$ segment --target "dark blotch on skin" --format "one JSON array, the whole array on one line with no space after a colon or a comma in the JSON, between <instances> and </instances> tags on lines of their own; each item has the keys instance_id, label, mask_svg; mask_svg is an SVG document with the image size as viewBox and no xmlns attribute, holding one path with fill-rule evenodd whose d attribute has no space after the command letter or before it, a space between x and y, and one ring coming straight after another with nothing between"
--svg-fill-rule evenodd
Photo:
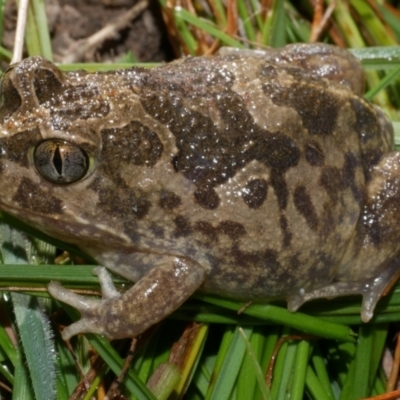
<instances>
[{"instance_id":1,"label":"dark blotch on skin","mask_svg":"<svg viewBox=\"0 0 400 400\"><path fill-rule=\"evenodd\" d=\"M15 112L21 107L22 103L21 97L16 89L10 79L8 79L6 74L1 81L1 94L0 117L0 121L6 120Z\"/></svg>"},{"instance_id":2,"label":"dark blotch on skin","mask_svg":"<svg viewBox=\"0 0 400 400\"><path fill-rule=\"evenodd\" d=\"M264 251L252 252L243 252L236 248L233 251L235 261L238 265L245 266L256 266L263 269L273 271L279 271L280 265L278 258L278 253L274 250L268 249Z\"/></svg>"},{"instance_id":3,"label":"dark blotch on skin","mask_svg":"<svg viewBox=\"0 0 400 400\"><path fill-rule=\"evenodd\" d=\"M336 202L339 194L344 188L341 170L336 167L324 167L320 179L320 184L324 187L331 198Z\"/></svg>"},{"instance_id":4,"label":"dark blotch on skin","mask_svg":"<svg viewBox=\"0 0 400 400\"><path fill-rule=\"evenodd\" d=\"M166 210L171 210L180 206L181 204L181 199L179 196L172 192L167 190L162 190L160 194L160 199L159 203L160 207Z\"/></svg>"},{"instance_id":5,"label":"dark blotch on skin","mask_svg":"<svg viewBox=\"0 0 400 400\"><path fill-rule=\"evenodd\" d=\"M141 103L146 112L169 128L176 138L176 145L178 152L171 160L175 170L180 172L197 186L194 196L197 203L205 209L216 209L219 204L219 197L213 189L235 175L239 170L255 159L276 170L281 174L298 164L300 157L300 151L295 142L288 136L280 132L271 133L257 125L248 111L247 105L241 97L230 89L233 80L221 75L219 65L208 65L206 69L196 68L196 75L190 80L181 81L180 71L175 68L174 74L166 75L167 68L156 71L151 77L152 85L148 82L142 87L140 97ZM208 115L195 110L198 103L207 103L220 117L222 130ZM208 85L205 91L203 82L216 75L216 87ZM260 192L259 200L253 202L256 207L262 197ZM158 93L153 93L156 87Z\"/></svg>"},{"instance_id":6,"label":"dark blotch on skin","mask_svg":"<svg viewBox=\"0 0 400 400\"><path fill-rule=\"evenodd\" d=\"M146 217L151 207L151 202L147 198L147 194L139 189L131 189L125 186L120 182L117 187L115 183L103 178L96 178L88 188L93 190L98 194L98 202L95 206L112 221L116 220L124 222L124 232L135 242L139 242L140 238L137 233L137 221Z\"/></svg>"},{"instance_id":7,"label":"dark blotch on skin","mask_svg":"<svg viewBox=\"0 0 400 400\"><path fill-rule=\"evenodd\" d=\"M197 203L203 207L203 208L212 210L217 208L220 200L217 194L213 188L206 186L204 187L199 189L195 191L194 196Z\"/></svg>"},{"instance_id":8,"label":"dark blotch on skin","mask_svg":"<svg viewBox=\"0 0 400 400\"><path fill-rule=\"evenodd\" d=\"M367 106L367 103L363 100L359 98L352 98L350 101L351 106L354 111L356 115L356 122L354 128L358 133L360 139L364 144L371 140L374 140L379 133L379 126L377 118L375 113L372 108Z\"/></svg>"},{"instance_id":9,"label":"dark blotch on skin","mask_svg":"<svg viewBox=\"0 0 400 400\"><path fill-rule=\"evenodd\" d=\"M309 143L306 145L305 152L305 156L308 163L312 166L319 166L323 165L324 161L324 155L322 150L318 143Z\"/></svg>"},{"instance_id":10,"label":"dark blotch on skin","mask_svg":"<svg viewBox=\"0 0 400 400\"><path fill-rule=\"evenodd\" d=\"M356 184L355 177L357 167L359 166L358 160L354 154L348 151L345 155L345 164L343 168L343 172L342 174L344 187L349 187L352 191L354 197L357 202L362 202L362 195L360 189Z\"/></svg>"},{"instance_id":11,"label":"dark blotch on skin","mask_svg":"<svg viewBox=\"0 0 400 400\"><path fill-rule=\"evenodd\" d=\"M243 225L234 221L226 220L227 221L222 221L218 226L218 231L226 235L235 241L239 240L241 236L243 236L246 232L246 231Z\"/></svg>"},{"instance_id":12,"label":"dark blotch on skin","mask_svg":"<svg viewBox=\"0 0 400 400\"><path fill-rule=\"evenodd\" d=\"M25 209L37 213L41 213L46 215L53 214L63 214L62 207L63 204L61 200L55 197L50 195L46 192L40 189L40 186L34 183L27 178L23 178L12 200L18 204L21 209Z\"/></svg>"},{"instance_id":13,"label":"dark blotch on skin","mask_svg":"<svg viewBox=\"0 0 400 400\"><path fill-rule=\"evenodd\" d=\"M218 240L218 232L216 228L214 228L212 224L206 221L197 221L194 225L194 230L199 233L203 235L206 239L206 244L208 245L212 244L216 244Z\"/></svg>"},{"instance_id":14,"label":"dark blotch on skin","mask_svg":"<svg viewBox=\"0 0 400 400\"><path fill-rule=\"evenodd\" d=\"M294 197L294 203L296 208L303 217L305 218L308 225L312 230L316 230L318 226L318 218L310 197L307 192L305 186L297 186L294 192L293 199Z\"/></svg>"},{"instance_id":15,"label":"dark blotch on skin","mask_svg":"<svg viewBox=\"0 0 400 400\"><path fill-rule=\"evenodd\" d=\"M283 174L276 170L272 170L271 172L270 179L270 183L273 188L278 200L278 203L281 210L286 209L287 205L288 197L289 194L285 178L284 178Z\"/></svg>"},{"instance_id":16,"label":"dark blotch on skin","mask_svg":"<svg viewBox=\"0 0 400 400\"><path fill-rule=\"evenodd\" d=\"M188 219L184 217L181 214L174 219L175 227L174 236L177 237L186 237L192 234L192 228Z\"/></svg>"},{"instance_id":17,"label":"dark blotch on skin","mask_svg":"<svg viewBox=\"0 0 400 400\"><path fill-rule=\"evenodd\" d=\"M244 189L242 193L242 197L245 203L251 208L256 209L262 206L267 196L268 184L265 179L253 179L248 182Z\"/></svg>"},{"instance_id":18,"label":"dark blotch on skin","mask_svg":"<svg viewBox=\"0 0 400 400\"><path fill-rule=\"evenodd\" d=\"M75 86L67 84L61 83L54 74L47 70L40 69L35 72L34 86L40 104L44 107L50 109L51 119L54 129L59 130L67 129L70 123L78 119L98 118L106 116L110 110L109 103L102 98L98 88L91 84L79 84Z\"/></svg>"},{"instance_id":19,"label":"dark blotch on skin","mask_svg":"<svg viewBox=\"0 0 400 400\"><path fill-rule=\"evenodd\" d=\"M332 199L336 201L340 192L348 188L350 188L356 201L361 203L362 197L362 193L356 183L356 170L359 166L359 162L354 154L350 152L344 153L345 161L342 169L335 167L324 167L320 179L320 183L326 190Z\"/></svg>"},{"instance_id":20,"label":"dark blotch on skin","mask_svg":"<svg viewBox=\"0 0 400 400\"><path fill-rule=\"evenodd\" d=\"M159 238L164 238L165 232L164 233L164 228L161 226L156 224L152 224L150 227L151 232L153 233L154 237Z\"/></svg>"},{"instance_id":21,"label":"dark blotch on skin","mask_svg":"<svg viewBox=\"0 0 400 400\"><path fill-rule=\"evenodd\" d=\"M0 148L2 152L7 158L7 160L17 163L22 166L28 168L30 167L30 163L28 158L29 154L29 150L38 143L42 139L38 127L33 129L24 131L16 133L8 137L8 136L0 140ZM0 155L0 161L2 158Z\"/></svg>"},{"instance_id":22,"label":"dark blotch on skin","mask_svg":"<svg viewBox=\"0 0 400 400\"><path fill-rule=\"evenodd\" d=\"M270 84L268 83L263 85L263 90L266 95L270 97L275 105L293 107L298 113L302 121L303 125L311 135L329 135L334 132L338 115L340 109L340 105L337 98L333 96L325 89L308 84L298 83L294 83L289 86L282 86L277 82Z\"/></svg>"},{"instance_id":23,"label":"dark blotch on skin","mask_svg":"<svg viewBox=\"0 0 400 400\"><path fill-rule=\"evenodd\" d=\"M292 237L292 234L289 229L288 222L286 216L282 214L280 217L280 227L282 231L283 235L283 247L287 247L286 248L290 246Z\"/></svg>"},{"instance_id":24,"label":"dark blotch on skin","mask_svg":"<svg viewBox=\"0 0 400 400\"><path fill-rule=\"evenodd\" d=\"M51 103L52 97L57 96L61 93L63 89L63 85L55 75L51 71L44 69L37 69L34 74L34 79L33 83L35 92L40 105L47 107L49 107Z\"/></svg>"},{"instance_id":25,"label":"dark blotch on skin","mask_svg":"<svg viewBox=\"0 0 400 400\"><path fill-rule=\"evenodd\" d=\"M145 165L149 167L154 166L161 156L163 150L163 146L157 134L139 122L137 121L132 121L128 124L121 128L103 129L101 132L103 145L102 158L107 166L107 170L112 174L120 168L116 167L122 162L131 163L135 165Z\"/></svg>"},{"instance_id":26,"label":"dark blotch on skin","mask_svg":"<svg viewBox=\"0 0 400 400\"><path fill-rule=\"evenodd\" d=\"M370 106L363 100L358 98L354 98L349 101L356 115L356 120L354 128L358 134L360 139L364 175L368 182L370 175L371 167L377 164L382 156L383 155L382 144L379 140L381 139L380 128L381 130L376 114L371 106Z\"/></svg>"}]
</instances>

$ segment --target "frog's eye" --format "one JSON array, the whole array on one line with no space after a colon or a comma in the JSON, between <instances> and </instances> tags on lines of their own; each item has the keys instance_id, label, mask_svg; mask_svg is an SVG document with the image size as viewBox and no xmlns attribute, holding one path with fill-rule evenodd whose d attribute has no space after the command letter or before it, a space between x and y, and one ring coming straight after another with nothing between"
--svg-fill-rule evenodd
<instances>
[{"instance_id":1,"label":"frog's eye","mask_svg":"<svg viewBox=\"0 0 400 400\"><path fill-rule=\"evenodd\" d=\"M85 177L89 167L89 159L85 151L80 147L67 141L55 139L51 139L42 142L34 149L33 156L34 163L37 170L42 177L53 183L66 184L73 183Z\"/></svg>"}]
</instances>

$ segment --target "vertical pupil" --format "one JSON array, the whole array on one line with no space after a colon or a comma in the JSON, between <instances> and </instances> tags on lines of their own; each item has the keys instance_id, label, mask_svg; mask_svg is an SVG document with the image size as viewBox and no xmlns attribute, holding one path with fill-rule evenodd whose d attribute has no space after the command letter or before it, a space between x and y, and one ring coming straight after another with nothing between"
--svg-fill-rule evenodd
<instances>
[{"instance_id":1,"label":"vertical pupil","mask_svg":"<svg viewBox=\"0 0 400 400\"><path fill-rule=\"evenodd\" d=\"M62 175L62 158L59 145L58 147L57 145L56 148L54 152L53 161L54 168L55 168L59 175Z\"/></svg>"}]
</instances>

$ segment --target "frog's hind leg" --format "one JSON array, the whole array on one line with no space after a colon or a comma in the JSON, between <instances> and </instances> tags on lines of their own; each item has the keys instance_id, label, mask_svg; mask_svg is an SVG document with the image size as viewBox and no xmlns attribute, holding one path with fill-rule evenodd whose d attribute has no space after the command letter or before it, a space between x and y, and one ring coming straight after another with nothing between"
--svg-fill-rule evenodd
<instances>
[{"instance_id":1,"label":"frog's hind leg","mask_svg":"<svg viewBox=\"0 0 400 400\"><path fill-rule=\"evenodd\" d=\"M306 301L317 298L323 298L357 294L363 294L362 312L361 313L363 321L371 320L375 305L384 292L396 281L400 274L400 152L391 152L384 155L376 166L371 169L370 176L363 199L363 207L353 234L334 276L334 282L330 285L308 292L298 293L289 297L288 306L291 310L296 310Z\"/></svg>"},{"instance_id":2,"label":"frog's hind leg","mask_svg":"<svg viewBox=\"0 0 400 400\"><path fill-rule=\"evenodd\" d=\"M384 268L382 273L370 279L362 281L338 282L332 284L306 293L299 293L289 296L287 300L288 304L288 309L293 312L298 310L304 303L310 300L322 298L330 298L349 295L359 294L363 295L361 311L361 318L363 322L368 322L373 316L373 312L378 301L382 296L387 294L400 277L400 254Z\"/></svg>"}]
</instances>

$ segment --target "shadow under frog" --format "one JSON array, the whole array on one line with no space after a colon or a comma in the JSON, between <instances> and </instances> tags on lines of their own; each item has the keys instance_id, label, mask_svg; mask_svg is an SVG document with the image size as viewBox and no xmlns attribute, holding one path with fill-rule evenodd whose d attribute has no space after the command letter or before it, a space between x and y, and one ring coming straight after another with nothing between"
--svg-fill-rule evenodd
<instances>
[{"instance_id":1,"label":"shadow under frog","mask_svg":"<svg viewBox=\"0 0 400 400\"><path fill-rule=\"evenodd\" d=\"M263 301L273 298L286 298L289 309L295 310L309 299L359 293L363 295L362 319L368 321L381 294L399 273L399 154L393 151L392 125L381 110L362 99L364 81L360 64L350 53L330 45L290 45L282 49L263 52L225 50L219 56L187 58L150 70L139 68L104 73L62 72L50 62L39 57L32 57L12 66L4 73L1 83L0 130L0 177L3 189L0 195L0 208L59 239L76 244L102 265L136 283L132 288L121 294L116 291L106 270L100 267L95 269L102 286L103 300L95 300L76 295L53 281L48 290L55 298L75 306L83 317L63 331L65 340L80 332L92 332L115 338L136 336L180 306L194 291L199 290L237 299Z\"/></svg>"}]
</instances>

